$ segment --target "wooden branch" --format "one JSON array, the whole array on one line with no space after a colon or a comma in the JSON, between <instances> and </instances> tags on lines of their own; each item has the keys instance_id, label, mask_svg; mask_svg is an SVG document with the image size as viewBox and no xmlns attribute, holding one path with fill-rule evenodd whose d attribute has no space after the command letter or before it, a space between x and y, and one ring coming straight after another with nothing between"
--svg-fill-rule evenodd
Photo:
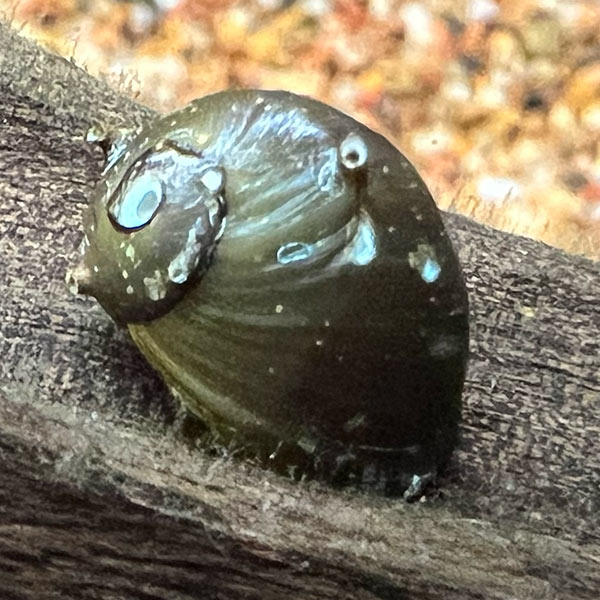
<instances>
[{"instance_id":1,"label":"wooden branch","mask_svg":"<svg viewBox=\"0 0 600 600\"><path fill-rule=\"evenodd\" d=\"M118 330L92 301L69 296L63 278L80 238L81 215L101 167L101 154L82 140L90 123L133 125L150 117L152 112L127 100L65 60L51 55L0 24L0 458L0 599L108 598L234 599L578 598L597 598L600 587L600 264L482 226L456 215L446 215L447 226L460 251L471 296L472 356L465 394L461 446L437 496L416 504L309 483L297 484L238 460L214 456L187 443L176 405L122 330Z\"/></svg>"}]
</instances>

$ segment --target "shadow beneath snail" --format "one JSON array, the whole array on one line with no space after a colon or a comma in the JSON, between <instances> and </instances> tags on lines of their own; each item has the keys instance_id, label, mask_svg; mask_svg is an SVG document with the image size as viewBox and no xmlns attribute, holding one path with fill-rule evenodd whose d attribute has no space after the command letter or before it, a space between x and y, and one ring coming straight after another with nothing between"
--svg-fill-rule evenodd
<instances>
[{"instance_id":1,"label":"shadow beneath snail","mask_svg":"<svg viewBox=\"0 0 600 600\"><path fill-rule=\"evenodd\" d=\"M171 425L176 421L179 410L178 403L172 396L162 378L147 362L129 335L127 329L116 325L109 318L103 318L103 335L95 335L94 343L98 345L96 349L97 354L102 357L110 378L111 397L120 416L127 418L139 416L151 416L156 422Z\"/></svg>"},{"instance_id":2,"label":"shadow beneath snail","mask_svg":"<svg viewBox=\"0 0 600 600\"><path fill-rule=\"evenodd\" d=\"M280 598L283 594L292 597L315 597L315 592L325 593L326 597L366 597L383 600L406 600L413 597L408 590L388 576L372 572L343 559L333 560L290 550L278 551L255 540L244 540L229 533L220 523L221 516L209 506L152 486L140 487L138 481L132 479L122 482L147 501L145 506L118 492L102 470L88 473L88 484L82 488L53 478L53 486L42 486L16 465L35 463L40 459L33 450L0 444L4 456L0 492L0 504L22 527L14 544L20 551L10 553L10 534L4 541L3 558L20 567L9 571L10 575L0 578L0 597L11 597L11 590L27 590L33 585L53 596L79 597L110 588L119 597L140 597L139 590L151 587L155 597L198 597L198 590L202 590L202 598ZM358 542L349 538L348 547Z\"/></svg>"}]
</instances>

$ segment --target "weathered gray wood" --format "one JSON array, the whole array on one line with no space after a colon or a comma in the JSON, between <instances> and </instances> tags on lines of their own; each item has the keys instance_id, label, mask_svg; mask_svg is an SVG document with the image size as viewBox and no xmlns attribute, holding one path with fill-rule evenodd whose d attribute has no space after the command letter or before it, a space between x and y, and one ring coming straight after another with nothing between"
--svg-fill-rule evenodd
<instances>
[{"instance_id":1,"label":"weathered gray wood","mask_svg":"<svg viewBox=\"0 0 600 600\"><path fill-rule=\"evenodd\" d=\"M600 587L600 264L566 254L532 241L498 232L452 214L446 220L460 250L471 295L472 357L466 389L461 447L442 486L442 496L415 505L315 484L297 484L234 459L218 458L186 444L176 406L130 342L91 301L70 296L62 280L80 235L80 217L101 165L101 154L81 141L90 123L135 124L151 116L151 112L125 99L63 59L50 55L0 24L0 440L0 599L139 598L389 599L416 598L597 598Z\"/></svg>"}]
</instances>

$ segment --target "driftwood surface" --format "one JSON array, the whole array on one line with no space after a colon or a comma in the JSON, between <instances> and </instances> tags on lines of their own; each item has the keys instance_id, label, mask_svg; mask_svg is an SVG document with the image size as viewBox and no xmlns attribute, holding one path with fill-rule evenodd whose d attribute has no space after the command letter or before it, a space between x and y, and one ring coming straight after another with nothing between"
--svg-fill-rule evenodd
<instances>
[{"instance_id":1,"label":"driftwood surface","mask_svg":"<svg viewBox=\"0 0 600 600\"><path fill-rule=\"evenodd\" d=\"M465 393L461 444L439 494L416 504L312 483L298 484L238 460L212 456L188 443L177 407L124 332L116 328L93 301L72 297L63 282L81 235L81 215L102 166L101 152L83 141L90 124L133 126L151 117L152 112L124 98L65 59L50 54L0 24L0 599L80 598L202 599L339 599L598 598L600 594L600 264L529 240L493 230L456 215L446 215L447 226L460 252L471 298L472 355Z\"/></svg>"}]
</instances>

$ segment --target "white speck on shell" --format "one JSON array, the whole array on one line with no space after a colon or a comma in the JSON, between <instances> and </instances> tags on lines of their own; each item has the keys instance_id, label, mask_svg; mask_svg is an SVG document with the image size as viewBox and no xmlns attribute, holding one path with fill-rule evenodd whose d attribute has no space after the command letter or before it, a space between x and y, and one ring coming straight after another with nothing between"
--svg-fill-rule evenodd
<instances>
[{"instance_id":1,"label":"white speck on shell","mask_svg":"<svg viewBox=\"0 0 600 600\"><path fill-rule=\"evenodd\" d=\"M134 246L130 244L130 245L127 246L125 253L126 257L130 259L132 263L135 259L135 250Z\"/></svg>"},{"instance_id":2,"label":"white speck on shell","mask_svg":"<svg viewBox=\"0 0 600 600\"><path fill-rule=\"evenodd\" d=\"M430 244L419 244L417 250L408 254L408 260L410 267L418 271L424 282L429 284L434 282L438 279L442 269L436 257L435 249Z\"/></svg>"},{"instance_id":3,"label":"white speck on shell","mask_svg":"<svg viewBox=\"0 0 600 600\"><path fill-rule=\"evenodd\" d=\"M154 277L145 277L143 280L147 295L151 300L156 301L166 298L166 286L162 275L159 270L155 270Z\"/></svg>"},{"instance_id":4,"label":"white speck on shell","mask_svg":"<svg viewBox=\"0 0 600 600\"><path fill-rule=\"evenodd\" d=\"M221 168L217 167L212 167L203 172L200 179L204 185L211 193L216 194L222 190L224 185L224 174Z\"/></svg>"},{"instance_id":5,"label":"white speck on shell","mask_svg":"<svg viewBox=\"0 0 600 600\"><path fill-rule=\"evenodd\" d=\"M205 230L203 221L200 216L195 222L188 232L187 240L183 248L170 263L168 267L168 275L170 280L177 284L182 284L186 282L200 261L202 248L200 239Z\"/></svg>"},{"instance_id":6,"label":"white speck on shell","mask_svg":"<svg viewBox=\"0 0 600 600\"><path fill-rule=\"evenodd\" d=\"M208 211L209 220L210 224L214 227L217 222L219 215L221 211L221 206L217 199L212 198L206 202L206 207ZM198 223L198 221L195 222Z\"/></svg>"},{"instance_id":7,"label":"white speck on shell","mask_svg":"<svg viewBox=\"0 0 600 600\"><path fill-rule=\"evenodd\" d=\"M223 217L223 218L214 239L216 241L215 242L220 240L225 230L226 224L226 217Z\"/></svg>"}]
</instances>

